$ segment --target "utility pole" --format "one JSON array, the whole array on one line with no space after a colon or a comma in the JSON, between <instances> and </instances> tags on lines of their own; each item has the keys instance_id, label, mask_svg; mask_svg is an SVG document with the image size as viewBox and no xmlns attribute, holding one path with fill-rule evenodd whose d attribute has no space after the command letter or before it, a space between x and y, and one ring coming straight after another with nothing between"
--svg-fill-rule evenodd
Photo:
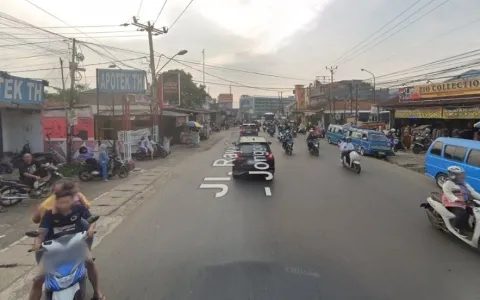
<instances>
[{"instance_id":1,"label":"utility pole","mask_svg":"<svg viewBox=\"0 0 480 300\"><path fill-rule=\"evenodd\" d=\"M356 84L356 107L355 112L356 110L355 115L355 126L357 126L358 120L358 84Z\"/></svg>"},{"instance_id":2,"label":"utility pole","mask_svg":"<svg viewBox=\"0 0 480 300\"><path fill-rule=\"evenodd\" d=\"M202 52L203 62L202 64L203 68L202 73L203 71L203 84L205 87L205 51L203 48Z\"/></svg>"},{"instance_id":3,"label":"utility pole","mask_svg":"<svg viewBox=\"0 0 480 300\"><path fill-rule=\"evenodd\" d=\"M334 71L339 67L335 66L336 67L331 66L330 68L328 67L326 67L326 71L327 69L330 73L330 77L329 94L329 98L330 114L329 118L330 120L330 124L331 124L333 119L332 116L332 108L333 106L333 111L335 108L335 106L334 101L332 106L332 102L332 88Z\"/></svg>"},{"instance_id":4,"label":"utility pole","mask_svg":"<svg viewBox=\"0 0 480 300\"><path fill-rule=\"evenodd\" d=\"M350 101L350 115L353 115L353 83L352 81L349 85Z\"/></svg>"},{"instance_id":5,"label":"utility pole","mask_svg":"<svg viewBox=\"0 0 480 300\"><path fill-rule=\"evenodd\" d=\"M152 106L152 134L156 133L155 132L156 116L159 106L158 84L158 80L156 76L155 63L153 41L153 35L157 36L159 35L165 34L169 31L165 26L160 29L156 29L152 23L148 22L145 24L139 23L137 18L134 15L132 25L136 26L142 31L146 31L148 35L150 57L150 61L151 81L152 81L151 85L152 97L153 101ZM160 109L160 123L161 137L163 138L164 129L163 122L163 94L161 98Z\"/></svg>"},{"instance_id":6,"label":"utility pole","mask_svg":"<svg viewBox=\"0 0 480 300\"><path fill-rule=\"evenodd\" d=\"M283 116L284 112L284 108L282 104L283 104L283 92L279 92L279 102L281 115Z\"/></svg>"},{"instance_id":7,"label":"utility pole","mask_svg":"<svg viewBox=\"0 0 480 300\"><path fill-rule=\"evenodd\" d=\"M69 65L70 75L70 99L68 105L68 114L66 122L67 122L67 162L70 163L72 158L72 138L73 126L71 123L71 118L73 115L73 110L75 94L75 73L78 66L76 62L76 55L77 57L76 48L76 42L75 37L72 41L72 55L71 60Z\"/></svg>"},{"instance_id":8,"label":"utility pole","mask_svg":"<svg viewBox=\"0 0 480 300\"><path fill-rule=\"evenodd\" d=\"M63 104L65 109L65 113L66 131L65 133L67 138L68 138L69 129L68 122L68 108L66 96L66 90L65 83L63 66L63 62L62 58L59 58L59 60L61 68L61 76L62 84L63 100Z\"/></svg>"}]
</instances>

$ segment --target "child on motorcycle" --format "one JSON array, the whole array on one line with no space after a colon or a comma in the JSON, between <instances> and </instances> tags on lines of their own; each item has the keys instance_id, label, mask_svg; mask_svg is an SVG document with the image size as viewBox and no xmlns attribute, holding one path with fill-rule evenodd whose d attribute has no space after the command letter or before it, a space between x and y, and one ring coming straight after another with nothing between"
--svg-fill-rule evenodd
<instances>
[{"instance_id":1,"label":"child on motorcycle","mask_svg":"<svg viewBox=\"0 0 480 300\"><path fill-rule=\"evenodd\" d=\"M55 194L55 201L52 209L46 211L41 219L38 231L40 235L35 240L33 249L38 253L38 259L37 276L35 277L29 297L30 300L40 300L42 293L42 287L45 279L44 272L42 265L42 257L40 250L43 242L49 240L55 239L63 235L77 233L85 230L84 220L90 218L91 214L87 208L83 205L75 205L75 193L71 186L63 185L60 187L57 186L57 190ZM106 299L99 290L98 279L98 272L93 261L90 250L87 246L86 253L85 264L89 278L92 284L95 296L91 299ZM87 237L92 237L94 233L95 224L90 224L87 231Z\"/></svg>"},{"instance_id":2,"label":"child on motorcycle","mask_svg":"<svg viewBox=\"0 0 480 300\"><path fill-rule=\"evenodd\" d=\"M465 182L466 176L464 169L457 166L451 166L447 168L448 179L442 186L442 204L451 212L456 216L453 224L459 234L466 238L467 236L466 231L470 230L469 219L469 215L466 202L475 199L480 199L480 194L473 189L469 184Z\"/></svg>"}]
</instances>

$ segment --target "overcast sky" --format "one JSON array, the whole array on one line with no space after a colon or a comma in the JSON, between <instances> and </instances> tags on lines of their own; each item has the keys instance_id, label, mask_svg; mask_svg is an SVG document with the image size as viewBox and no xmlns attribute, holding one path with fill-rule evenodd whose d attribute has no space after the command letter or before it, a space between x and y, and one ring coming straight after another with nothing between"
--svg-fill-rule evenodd
<instances>
[{"instance_id":1,"label":"overcast sky","mask_svg":"<svg viewBox=\"0 0 480 300\"><path fill-rule=\"evenodd\" d=\"M205 80L210 93L214 98L220 93L228 93L231 82L235 101L243 94L274 95L283 90L285 96L291 94L294 84L309 84L317 76L330 76L325 66L337 66L334 79L370 79L370 75L359 70L364 67L378 76L479 48L480 1L476 0L342 0L195 0L166 35L153 37L155 51L169 56L184 48L189 52L179 59L188 60L188 67L171 62L167 68L181 68L193 74L195 80L202 81L201 65L203 48L206 64L236 69L273 74L297 79L270 77L215 68L207 66ZM81 81L95 85L95 68L108 67L114 57L135 68L148 69L148 61L140 58L148 53L148 42L146 32L135 32L134 26L122 27L116 25L131 21L132 16L138 15L141 22L155 21L164 1L144 0L140 9L141 0L85 0L81 1L59 0L29 0L72 26L104 26L100 27L78 27L86 36L23 0L2 0L2 12L41 27L65 27L47 29L69 37L75 37L82 41L128 49L132 52L109 49L109 53L95 45L90 45L98 54L82 44L79 49L84 55L87 70ZM0 17L0 69L22 77L45 78L54 86L62 86L60 69L44 70L59 67L59 57L68 60L68 46L57 37L39 35L20 28L7 29L9 23ZM191 0L169 0L156 23L157 27L170 26ZM364 40L413 4L411 9L363 44L341 57L345 53ZM445 3L421 19L415 20L444 2ZM36 44L3 47L27 42ZM104 65L87 66L100 63Z\"/></svg>"}]
</instances>

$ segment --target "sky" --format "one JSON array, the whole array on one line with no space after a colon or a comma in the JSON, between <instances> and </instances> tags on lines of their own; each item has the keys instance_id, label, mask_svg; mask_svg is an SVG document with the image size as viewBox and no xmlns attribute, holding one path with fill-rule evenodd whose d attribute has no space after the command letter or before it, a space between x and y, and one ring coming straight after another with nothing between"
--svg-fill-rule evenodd
<instances>
[{"instance_id":1,"label":"sky","mask_svg":"<svg viewBox=\"0 0 480 300\"><path fill-rule=\"evenodd\" d=\"M366 69L375 75L377 86L388 87L402 85L412 73L381 76L480 48L480 0L295 0L193 0L185 12L181 14L191 0L169 0L155 23L156 28L169 27L169 33L153 37L158 67L162 66L167 59L158 60L160 53L170 57L181 49L189 52L178 59L184 60L183 65L173 61L163 70L179 68L191 73L198 84L202 81L202 50L205 51L205 80L207 88L212 97L232 91L236 103L242 94L255 95L291 95L295 84L309 85L314 79L329 80L330 73L325 66L336 66L334 80L358 79L371 80L372 76L360 69ZM70 38L74 37L80 41L78 49L84 56L83 64L86 70L77 76L78 82L95 86L95 68L107 68L114 60L122 68L137 68L148 70L148 40L146 32L137 32L134 26L118 26L132 21L132 16L137 16L140 22L155 21L165 1L142 0L84 0L80 2L67 0L2 0L0 22L0 70L22 77L47 79L54 87L62 87L59 57L67 62L71 45L60 36L26 30L24 25L12 23L4 18L11 16ZM459 65L456 60L419 70L418 75ZM441 81L441 76L426 75L424 80ZM266 73L275 76L266 76L253 73Z\"/></svg>"}]
</instances>

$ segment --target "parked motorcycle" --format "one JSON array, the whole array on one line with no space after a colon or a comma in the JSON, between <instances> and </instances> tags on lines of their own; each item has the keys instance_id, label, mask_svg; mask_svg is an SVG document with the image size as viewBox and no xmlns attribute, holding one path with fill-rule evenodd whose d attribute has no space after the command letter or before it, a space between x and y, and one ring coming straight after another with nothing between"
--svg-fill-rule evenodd
<instances>
[{"instance_id":1,"label":"parked motorcycle","mask_svg":"<svg viewBox=\"0 0 480 300\"><path fill-rule=\"evenodd\" d=\"M480 247L479 243L480 233L480 222L476 221L480 219L480 201L476 200L468 201L467 204L471 209L471 213L469 223L472 229L471 236L465 237L459 234L451 222L457 217L442 204L441 194L437 192L432 192L425 203L419 205L424 208L430 222L435 228L444 232L452 234L456 237L472 247L477 249Z\"/></svg>"},{"instance_id":2,"label":"parked motorcycle","mask_svg":"<svg viewBox=\"0 0 480 300\"><path fill-rule=\"evenodd\" d=\"M415 141L412 148L412 152L415 154L419 154L423 152L426 152L430 146L432 142L430 136L418 136L415 140Z\"/></svg>"},{"instance_id":3,"label":"parked motorcycle","mask_svg":"<svg viewBox=\"0 0 480 300\"><path fill-rule=\"evenodd\" d=\"M121 179L128 177L129 173L128 166L118 157L111 157L109 164L109 178L113 177L117 175ZM96 168L90 164L82 162L82 167L78 174L78 178L82 181L85 182L93 180L95 178L99 178L99 179L103 178L98 165ZM113 169L112 167L113 164Z\"/></svg>"},{"instance_id":4,"label":"parked motorcycle","mask_svg":"<svg viewBox=\"0 0 480 300\"><path fill-rule=\"evenodd\" d=\"M154 149L154 158L157 157L165 158L168 154L166 150L161 145L156 143L152 143L152 145ZM143 148L139 146L136 152L136 159L140 161L151 158L150 151Z\"/></svg>"},{"instance_id":5,"label":"parked motorcycle","mask_svg":"<svg viewBox=\"0 0 480 300\"><path fill-rule=\"evenodd\" d=\"M0 186L3 186L0 190L0 206L7 207L15 206L26 199L35 199L47 197L51 192L53 184L64 177L61 173L58 172L58 168L50 163L46 163L41 166L39 173L43 172L41 181L36 181L32 187L22 184L17 181L0 180Z\"/></svg>"},{"instance_id":6,"label":"parked motorcycle","mask_svg":"<svg viewBox=\"0 0 480 300\"><path fill-rule=\"evenodd\" d=\"M349 153L350 160L350 164L347 163L346 157L342 157L344 158L341 160L343 166L359 174L360 174L361 170L360 159L360 155L354 150Z\"/></svg>"},{"instance_id":7,"label":"parked motorcycle","mask_svg":"<svg viewBox=\"0 0 480 300\"><path fill-rule=\"evenodd\" d=\"M213 124L211 127L212 131L217 132L219 132L221 130L220 126L216 125L218 124Z\"/></svg>"},{"instance_id":8,"label":"parked motorcycle","mask_svg":"<svg viewBox=\"0 0 480 300\"><path fill-rule=\"evenodd\" d=\"M9 159L8 161L5 157L0 163L0 174L12 174L14 170L13 164L12 164Z\"/></svg>"},{"instance_id":9,"label":"parked motorcycle","mask_svg":"<svg viewBox=\"0 0 480 300\"><path fill-rule=\"evenodd\" d=\"M312 143L312 147L308 148L310 154L317 156L319 156L319 144L318 140L313 140L309 143Z\"/></svg>"},{"instance_id":10,"label":"parked motorcycle","mask_svg":"<svg viewBox=\"0 0 480 300\"><path fill-rule=\"evenodd\" d=\"M45 280L44 287L46 300L84 300L86 293L86 269L85 265L86 237L86 231L65 235L53 240L43 242L39 251L42 252L42 262L45 267ZM25 232L26 236L34 238L38 237L40 233L36 231ZM90 225L95 222L100 218L97 216L92 217L87 220Z\"/></svg>"},{"instance_id":11,"label":"parked motorcycle","mask_svg":"<svg viewBox=\"0 0 480 300\"><path fill-rule=\"evenodd\" d=\"M22 151L20 153L16 153L11 159L11 164L12 164L14 168L19 168L23 162L23 158L24 154L29 153L31 154L34 160L39 162L42 163L49 163L54 165L58 165L62 162L62 158L58 157L56 153L48 152L40 152L32 153L29 141L27 141L25 145L22 147Z\"/></svg>"}]
</instances>

